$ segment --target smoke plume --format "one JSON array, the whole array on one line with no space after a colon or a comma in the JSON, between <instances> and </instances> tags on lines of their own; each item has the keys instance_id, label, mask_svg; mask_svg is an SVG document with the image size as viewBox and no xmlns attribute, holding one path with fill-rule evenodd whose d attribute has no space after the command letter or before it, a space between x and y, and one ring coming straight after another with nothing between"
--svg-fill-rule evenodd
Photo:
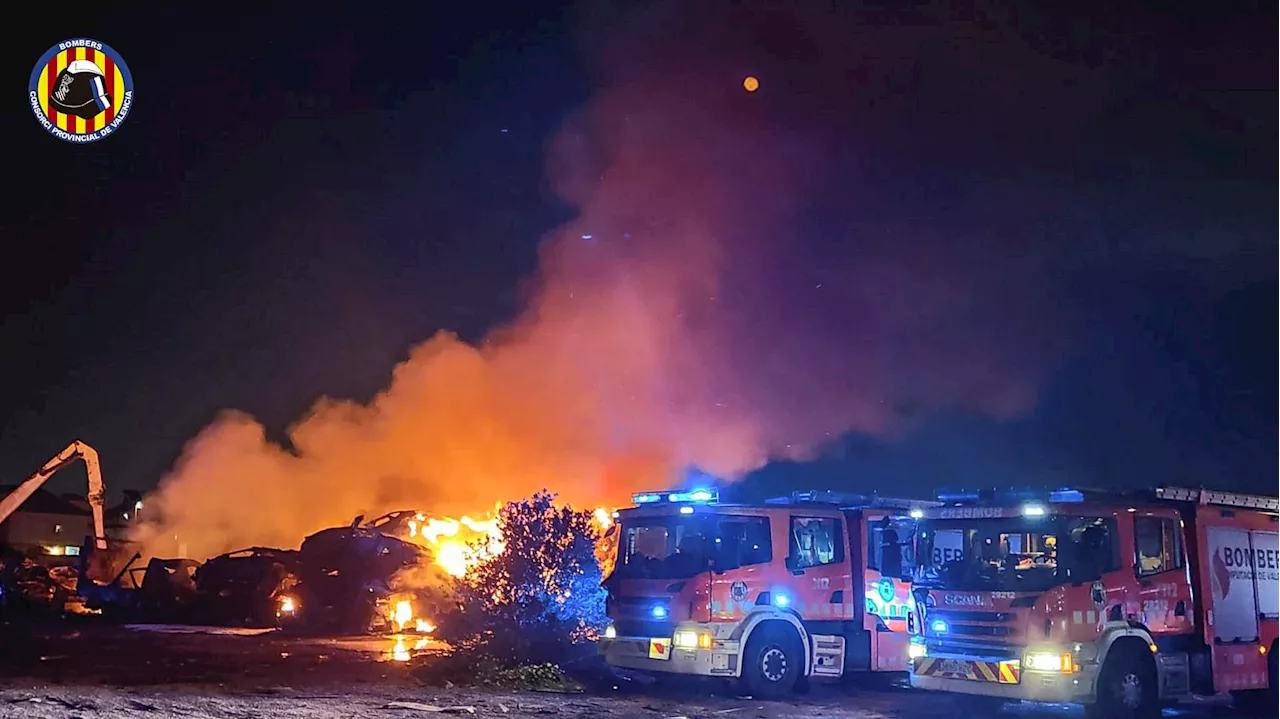
<instances>
[{"instance_id":1,"label":"smoke plume","mask_svg":"<svg viewBox=\"0 0 1280 719\"><path fill-rule=\"evenodd\" d=\"M985 252L984 217L923 217L895 209L878 178L885 113L855 94L881 82L875 77L841 87L839 77L796 75L795 57L844 57L845 36L812 17L797 17L789 46L760 49L750 31L780 18L740 18L727 30L683 3L630 14L599 13L584 20L596 90L548 145L548 182L578 214L544 241L524 311L474 346L444 331L413 348L386 388L366 404L324 397L288 430L289 448L272 443L255 418L229 410L194 438L152 499L165 523L144 529L144 541L178 537L190 556L201 557L251 544L294 546L310 531L393 509L414 508L435 514L479 512L546 487L578 506L619 503L638 489L672 485L688 465L734 479L774 458L804 458L851 430L891 438L930 412L951 408L1009 418L1029 409L1049 353L1033 314L1035 266L1015 253ZM828 83L844 105L821 102L813 90ZM762 78L759 92L745 93L741 78L754 72ZM668 31L678 13L686 29Z\"/></svg>"}]
</instances>

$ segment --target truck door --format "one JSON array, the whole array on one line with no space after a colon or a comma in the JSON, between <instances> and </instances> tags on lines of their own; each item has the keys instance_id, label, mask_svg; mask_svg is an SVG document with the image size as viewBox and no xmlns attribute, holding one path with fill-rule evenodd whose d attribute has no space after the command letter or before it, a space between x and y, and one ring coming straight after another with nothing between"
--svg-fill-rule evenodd
<instances>
[{"instance_id":1,"label":"truck door","mask_svg":"<svg viewBox=\"0 0 1280 719\"><path fill-rule=\"evenodd\" d=\"M1133 568L1138 587L1140 620L1155 636L1186 633L1193 631L1192 593L1186 570L1185 546L1180 517L1172 508L1134 513L1134 547Z\"/></svg>"},{"instance_id":2,"label":"truck door","mask_svg":"<svg viewBox=\"0 0 1280 719\"><path fill-rule=\"evenodd\" d=\"M795 609L805 621L843 620L851 617L852 579L848 554L848 544L842 516L809 516L792 513L789 524L790 559L788 563L793 579Z\"/></svg>"},{"instance_id":3,"label":"truck door","mask_svg":"<svg viewBox=\"0 0 1280 719\"><path fill-rule=\"evenodd\" d=\"M1215 689L1229 691L1266 687L1266 657L1258 652L1260 608L1253 541L1274 541L1238 527L1209 526L1206 533L1207 561L1202 569L1209 577L1211 604L1208 608L1207 619L1212 637L1212 659ZM1261 605L1272 605L1276 603L1269 598L1262 600Z\"/></svg>"}]
</instances>

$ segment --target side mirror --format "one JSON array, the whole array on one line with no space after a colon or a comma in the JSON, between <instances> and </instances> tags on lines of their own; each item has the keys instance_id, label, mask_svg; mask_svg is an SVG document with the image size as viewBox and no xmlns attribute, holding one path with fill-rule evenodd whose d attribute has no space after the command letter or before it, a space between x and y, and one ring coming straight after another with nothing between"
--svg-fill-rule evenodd
<instances>
[{"instance_id":1,"label":"side mirror","mask_svg":"<svg viewBox=\"0 0 1280 719\"><path fill-rule=\"evenodd\" d=\"M803 574L803 569L799 567L799 563L794 555L788 555L785 560L785 566L792 574L797 575Z\"/></svg>"}]
</instances>

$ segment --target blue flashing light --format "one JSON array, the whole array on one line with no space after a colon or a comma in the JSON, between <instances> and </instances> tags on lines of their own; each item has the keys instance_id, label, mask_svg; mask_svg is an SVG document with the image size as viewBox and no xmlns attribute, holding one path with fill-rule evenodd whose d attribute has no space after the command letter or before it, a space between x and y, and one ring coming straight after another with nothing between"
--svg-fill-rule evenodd
<instances>
[{"instance_id":1,"label":"blue flashing light","mask_svg":"<svg viewBox=\"0 0 1280 719\"><path fill-rule=\"evenodd\" d=\"M774 605L780 608L785 608L789 606L789 598L786 594L779 592L775 592L772 596Z\"/></svg>"},{"instance_id":2,"label":"blue flashing light","mask_svg":"<svg viewBox=\"0 0 1280 719\"><path fill-rule=\"evenodd\" d=\"M1050 494L1050 502L1083 502L1085 499L1083 493L1078 490L1064 488L1052 491Z\"/></svg>"},{"instance_id":3,"label":"blue flashing light","mask_svg":"<svg viewBox=\"0 0 1280 719\"><path fill-rule=\"evenodd\" d=\"M694 510L693 507L687 506L681 506L680 509L680 513L684 515L688 515L693 514Z\"/></svg>"},{"instance_id":4,"label":"blue flashing light","mask_svg":"<svg viewBox=\"0 0 1280 719\"><path fill-rule=\"evenodd\" d=\"M939 491L936 496L938 501L943 502L975 501L980 499L980 493L976 491L962 490L950 490L946 491Z\"/></svg>"},{"instance_id":5,"label":"blue flashing light","mask_svg":"<svg viewBox=\"0 0 1280 719\"><path fill-rule=\"evenodd\" d=\"M946 621L940 620L936 620L931 623L930 627L933 632L938 634L947 633L949 627Z\"/></svg>"},{"instance_id":6,"label":"blue flashing light","mask_svg":"<svg viewBox=\"0 0 1280 719\"><path fill-rule=\"evenodd\" d=\"M696 502L700 503L713 502L718 499L717 493L712 490L701 489L688 492L672 492L667 495L667 500L674 503L679 502Z\"/></svg>"},{"instance_id":7,"label":"blue flashing light","mask_svg":"<svg viewBox=\"0 0 1280 719\"><path fill-rule=\"evenodd\" d=\"M650 609L651 616L655 619L661 620L666 619L668 615L668 611L664 605L655 605Z\"/></svg>"},{"instance_id":8,"label":"blue flashing light","mask_svg":"<svg viewBox=\"0 0 1280 719\"><path fill-rule=\"evenodd\" d=\"M666 501L672 503L705 503L718 501L718 492L714 489L696 489L691 491L669 492L644 492L631 495L633 502L637 504L648 504Z\"/></svg>"}]
</instances>

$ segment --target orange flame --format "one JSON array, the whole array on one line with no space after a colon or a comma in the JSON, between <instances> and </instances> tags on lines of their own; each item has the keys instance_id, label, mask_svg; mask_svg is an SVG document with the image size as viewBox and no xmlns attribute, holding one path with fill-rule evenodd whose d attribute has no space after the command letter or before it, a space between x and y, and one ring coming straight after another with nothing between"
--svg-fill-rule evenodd
<instances>
[{"instance_id":1,"label":"orange flame","mask_svg":"<svg viewBox=\"0 0 1280 719\"><path fill-rule=\"evenodd\" d=\"M505 544L497 518L491 513L480 520L467 515L456 519L431 517L419 514L407 523L409 540L431 549L436 564L452 577L465 577L470 568L502 552ZM593 511L593 519L602 535L613 525L612 513L608 508L598 507Z\"/></svg>"}]
</instances>

